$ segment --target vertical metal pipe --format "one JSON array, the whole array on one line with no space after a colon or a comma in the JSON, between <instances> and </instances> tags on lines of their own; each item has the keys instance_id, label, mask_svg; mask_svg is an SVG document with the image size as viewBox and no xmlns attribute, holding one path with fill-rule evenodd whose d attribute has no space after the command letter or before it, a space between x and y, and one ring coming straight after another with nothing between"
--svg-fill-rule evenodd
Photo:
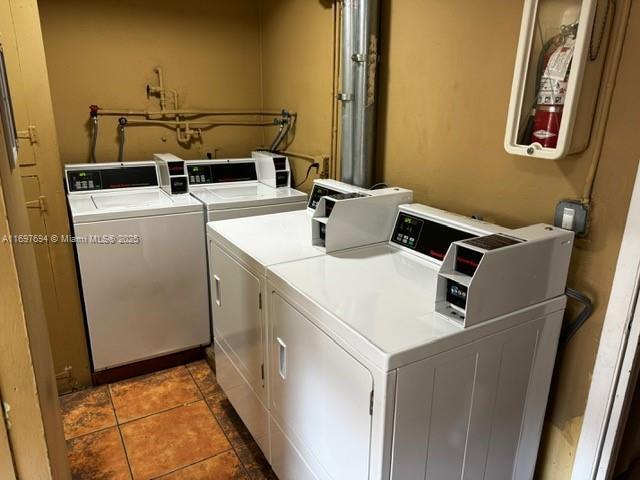
<instances>
[{"instance_id":1,"label":"vertical metal pipe","mask_svg":"<svg viewBox=\"0 0 640 480\"><path fill-rule=\"evenodd\" d=\"M367 187L373 184L375 149L376 105L379 21L380 7L379 0L343 0L343 96L343 112L342 135L342 177L344 181L358 185Z\"/></svg>"},{"instance_id":2,"label":"vertical metal pipe","mask_svg":"<svg viewBox=\"0 0 640 480\"><path fill-rule=\"evenodd\" d=\"M342 0L342 29L341 64L342 86L340 96L342 103L341 144L341 179L348 183L353 183L353 145L354 141L353 132L354 102L354 83L355 67L352 58L356 52L355 38L357 6L358 0Z\"/></svg>"}]
</instances>

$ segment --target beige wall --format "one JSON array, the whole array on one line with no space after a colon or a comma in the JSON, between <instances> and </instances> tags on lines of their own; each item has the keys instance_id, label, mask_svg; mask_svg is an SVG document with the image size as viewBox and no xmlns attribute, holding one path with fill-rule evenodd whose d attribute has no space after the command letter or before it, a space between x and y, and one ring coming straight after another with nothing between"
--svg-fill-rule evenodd
<instances>
[{"instance_id":1,"label":"beige wall","mask_svg":"<svg viewBox=\"0 0 640 480\"><path fill-rule=\"evenodd\" d=\"M581 197L586 176L594 153L593 148L557 162L527 159L506 154L502 146L522 3L495 0L447 2L413 1L385 2L382 38L383 61L381 99L383 115L378 126L380 175L385 181L414 189L418 201L467 214L479 213L508 226L537 222L552 222L554 206L563 197ZM568 478L579 433L596 350L637 163L640 158L640 146L633 140L640 100L633 85L638 85L640 70L633 56L637 55L640 12L635 8L612 107L594 193L594 206L590 237L576 242L569 285L587 292L596 302L595 314L559 356L539 470L541 478Z\"/></svg>"},{"instance_id":2,"label":"beige wall","mask_svg":"<svg viewBox=\"0 0 640 480\"><path fill-rule=\"evenodd\" d=\"M262 0L262 70L264 107L268 109L285 107L299 116L290 150L309 155L331 155L333 99L333 56L334 14L332 2L316 0ZM309 165L308 161L292 158L295 178L298 183L303 180ZM266 129L265 142L269 144L275 133L275 129ZM313 172L301 188L309 190L314 176Z\"/></svg>"},{"instance_id":3,"label":"beige wall","mask_svg":"<svg viewBox=\"0 0 640 480\"><path fill-rule=\"evenodd\" d=\"M158 98L146 99L146 84L158 82L152 69L159 64L164 68L165 88L176 88L181 96L181 105L186 108L237 109L255 109L261 105L259 8L257 0L244 0L236 2L200 2L192 0L176 3L163 0L151 3L138 0L125 2L66 0L39 0L40 13L60 155L54 131L41 119L38 123L41 135L53 133L53 143L40 142L38 152L42 157L36 167L23 165L25 190L30 200L37 199L41 191L47 191L48 212L42 215L30 208L32 227L36 233L63 235L68 228L60 164L89 161L88 105L95 103L104 108L143 109L159 109ZM71 366L73 378L81 386L90 384L86 342L72 251L69 245L57 245L36 248L54 356L55 371L61 373L66 366ZM173 131L160 127L128 127L125 158L129 160L150 159L154 152L172 152L187 158L198 158L205 151L215 149L218 156L243 156L262 143L262 129L253 127L232 128L222 127L205 132L204 142L193 144L189 150L178 145ZM118 148L116 129L117 117L101 117L97 153L98 161L116 161ZM14 94L26 88L48 95L46 72L21 79L14 87ZM30 121L26 112L37 110L17 107L23 129ZM30 175L34 168L44 169L41 175ZM70 386L63 381L59 387L64 391ZM30 154L30 149L22 148L21 156ZM45 108L46 103L38 102L37 108Z\"/></svg>"},{"instance_id":4,"label":"beige wall","mask_svg":"<svg viewBox=\"0 0 640 480\"><path fill-rule=\"evenodd\" d=\"M591 374L640 148L635 141L640 100L636 91L640 78L640 67L633 57L640 44L640 11L633 8L622 61L601 155L592 145L586 152L555 162L506 155L502 145L522 3L501 0L444 2L425 0L383 1L381 81L377 179L414 189L418 201L467 214L478 213L509 226L552 221L554 205L564 197L581 197L592 158L602 159L595 184L591 233L587 239L576 241L569 284L588 293L596 301L596 312L559 357L542 448L539 474L540 478L568 478L580 429ZM139 0L116 8L97 2L41 0L46 45L63 159L83 162L87 155L86 110L88 103L138 107L155 104L143 99L144 84L153 79L151 68L158 63L165 68L167 85L189 93L185 100L189 106L248 107L287 108L300 114L292 150L313 154L329 153L332 147L333 85L333 12L328 1L264 0L257 2L211 2L214 6L187 8L166 2L154 3L154 10ZM215 132L209 140L226 154L246 153L253 144L270 141L273 133L269 128L264 132ZM153 130L143 134L130 131L128 151L145 156L157 150L176 151L171 132ZM103 122L99 153L104 161L116 154L115 128ZM209 26L214 24L229 35L214 36L212 28L201 28L195 35L193 25ZM295 160L296 178L300 179L308 163ZM223 72L229 75L215 79L213 90L209 78ZM131 30L131 14L141 21ZM239 78L237 74L251 70L253 76ZM164 133L170 139L164 144L159 139ZM194 41L206 47L194 49Z\"/></svg>"},{"instance_id":5,"label":"beige wall","mask_svg":"<svg viewBox=\"0 0 640 480\"><path fill-rule=\"evenodd\" d=\"M89 148L88 107L92 103L104 108L159 109L158 98L146 99L147 83L158 84L152 69L159 64L164 69L165 87L178 90L184 108L235 109L254 109L260 106L259 13L257 0L203 2L198 0L168 1L129 0L125 2L68 0L39 0L62 162L88 162ZM154 152L172 152L187 158L199 158L203 147L216 148L218 156L243 156L262 143L262 130L254 127L219 127L205 132L204 144L195 143L189 149L178 146L173 131L160 126L128 127L126 137L125 160L150 159ZM98 161L117 161L117 148L116 118L101 118L97 154Z\"/></svg>"},{"instance_id":6,"label":"beige wall","mask_svg":"<svg viewBox=\"0 0 640 480\"><path fill-rule=\"evenodd\" d=\"M379 103L377 180L414 189L417 201L468 214L478 214L512 227L537 222L552 222L555 203L562 198L581 198L592 158L599 156L593 145L584 153L555 162L517 157L506 154L502 146L523 2L508 2L503 0L443 2L420 0L387 1L383 1L381 84ZM634 86L640 83L640 67L633 56L640 44L640 13L636 7L632 16L594 190L592 226L589 238L576 241L569 284L588 293L596 303L595 314L559 356L541 453L538 477L551 479L568 478L572 465L601 328L640 148L633 140L640 103ZM263 38L264 51L272 38L285 39L285 25L294 32L292 45L287 45L275 73L265 60L264 70L265 95L278 95L290 102L322 97L303 93L324 91L331 82L330 72L314 54L304 55L306 50L320 48L306 31L329 31L332 20L321 2L265 2ZM315 149L323 145L327 130L321 129L306 133L303 141ZM318 100L312 104L316 116L329 116L332 105ZM594 93L585 93L583 104L594 101ZM270 23L283 26L271 34ZM279 82L271 82L270 75L279 75ZM270 11L282 17L268 19ZM578 120L588 125L591 117ZM599 76L596 68L589 79ZM298 72L307 72L303 80Z\"/></svg>"}]
</instances>

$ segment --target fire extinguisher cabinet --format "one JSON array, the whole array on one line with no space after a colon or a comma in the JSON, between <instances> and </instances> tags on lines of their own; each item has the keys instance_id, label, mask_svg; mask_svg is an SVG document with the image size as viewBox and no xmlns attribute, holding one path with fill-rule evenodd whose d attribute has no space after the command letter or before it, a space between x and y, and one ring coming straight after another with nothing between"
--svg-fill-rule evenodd
<instances>
[{"instance_id":1,"label":"fire extinguisher cabinet","mask_svg":"<svg viewBox=\"0 0 640 480\"><path fill-rule=\"evenodd\" d=\"M586 148L586 145L577 145L572 141L581 88L589 51L589 44L597 0L525 0L509 107L505 140L505 150L512 154L551 160L556 160L576 151Z\"/></svg>"}]
</instances>

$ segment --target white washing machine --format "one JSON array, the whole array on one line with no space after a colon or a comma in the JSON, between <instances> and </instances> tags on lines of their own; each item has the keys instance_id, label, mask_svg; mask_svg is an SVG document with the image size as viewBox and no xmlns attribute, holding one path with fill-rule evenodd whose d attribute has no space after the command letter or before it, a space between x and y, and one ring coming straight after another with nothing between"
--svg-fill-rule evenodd
<instances>
[{"instance_id":1,"label":"white washing machine","mask_svg":"<svg viewBox=\"0 0 640 480\"><path fill-rule=\"evenodd\" d=\"M402 206L388 244L371 246L270 266L267 273L268 365L271 463L280 480L331 479L532 479L566 299L564 291L574 234L541 224L511 231L419 205Z\"/></svg>"},{"instance_id":2,"label":"white washing machine","mask_svg":"<svg viewBox=\"0 0 640 480\"><path fill-rule=\"evenodd\" d=\"M191 194L205 205L206 213L206 221L229 219L305 209L307 204L307 194L286 186L271 186L262 182L257 169L255 159L231 159L229 160L196 160L186 161L187 176Z\"/></svg>"},{"instance_id":3,"label":"white washing machine","mask_svg":"<svg viewBox=\"0 0 640 480\"><path fill-rule=\"evenodd\" d=\"M319 202L325 195L356 194L354 199L349 195L339 200L330 218L338 222L342 220L348 223L353 235L339 239L344 247L384 241L389 236L385 233L393 225L398 205L412 201L412 192L404 189L389 189L368 191L332 180L315 180L307 211L300 211L208 223L207 227L210 263L210 275L215 353L218 382L264 452L268 457L268 402L265 378L266 347L266 332L263 300L266 289L266 268L270 265L325 254L326 249L312 245L312 217ZM383 232L369 235L366 240L362 240L362 232ZM354 204L355 214L350 208Z\"/></svg>"},{"instance_id":4,"label":"white washing machine","mask_svg":"<svg viewBox=\"0 0 640 480\"><path fill-rule=\"evenodd\" d=\"M93 370L99 371L205 345L210 342L206 262L202 261L206 254L204 226L202 222L202 204L188 195L169 195L160 188L155 162L128 162L124 163L78 164L65 166L65 176L86 317Z\"/></svg>"}]
</instances>

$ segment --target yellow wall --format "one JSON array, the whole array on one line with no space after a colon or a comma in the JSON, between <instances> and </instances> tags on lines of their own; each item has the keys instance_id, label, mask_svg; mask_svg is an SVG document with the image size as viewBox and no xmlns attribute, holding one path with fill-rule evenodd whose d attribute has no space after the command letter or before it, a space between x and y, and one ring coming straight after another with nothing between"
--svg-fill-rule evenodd
<instances>
[{"instance_id":1,"label":"yellow wall","mask_svg":"<svg viewBox=\"0 0 640 480\"><path fill-rule=\"evenodd\" d=\"M552 221L555 204L562 198L581 197L592 159L601 158L594 191L591 233L587 239L577 241L568 284L586 292L596 301L596 313L559 356L541 453L540 478L569 478L597 347L640 148L635 140L640 102L636 89L640 81L640 67L634 57L640 44L640 10L633 8L610 113L601 155L593 142L586 152L555 162L508 156L502 146L522 4L501 0L442 2L427 0L382 1L383 6L378 134L378 180L414 189L417 201L467 214L478 213L508 226ZM180 4L135 1L113 8L105 2L90 2L41 0L46 45L63 160L82 161L87 157L86 110L88 103L140 107L156 103L143 101L144 85L153 79L151 68L158 63L165 67L167 84L190 94L185 100L189 106L287 108L300 114L292 150L321 155L332 151L333 83L333 15L331 1L262 0L254 2L212 2L208 7ZM247 153L253 145L271 141L273 132L215 132L208 142L222 148L223 155ZM147 156L157 150L175 151L170 132L151 130L146 135L130 132L128 151ZM116 154L115 127L103 125L100 147L102 161ZM306 169L307 162L294 160L297 180ZM170 140L163 144L159 139L163 132ZM131 15L140 20L133 26ZM594 100L593 92L583 100ZM603 89L601 99L611 89Z\"/></svg>"},{"instance_id":2,"label":"yellow wall","mask_svg":"<svg viewBox=\"0 0 640 480\"><path fill-rule=\"evenodd\" d=\"M88 106L95 103L103 108L158 109L158 98L146 99L145 85L158 83L152 69L159 64L164 68L165 87L177 89L184 108L235 109L254 109L260 106L259 11L257 0L241 0L230 2L204 2L196 0L171 1L165 0L148 1L134 0L123 2L67 0L40 0L41 18L63 164L88 161L89 149ZM189 150L178 146L173 131L160 126L128 127L126 137L125 160L149 160L154 152L172 152L187 158L199 158L203 146L217 149L217 156L245 156L262 143L262 130L254 127L220 127L206 132L204 144L195 143ZM101 118L97 154L98 161L117 161L117 118Z\"/></svg>"},{"instance_id":3,"label":"yellow wall","mask_svg":"<svg viewBox=\"0 0 640 480\"><path fill-rule=\"evenodd\" d=\"M598 155L593 143L588 151L556 162L509 156L502 147L523 2L461 0L453 3L422 0L382 1L381 52L377 180L413 189L417 201L467 214L478 214L512 227L537 222L552 222L555 204L562 198L581 198L591 160ZM559 356L537 474L542 478L568 478L572 466L604 314L640 149L634 138L640 102L634 86L640 84L640 68L633 56L640 44L640 12L636 7L632 15L595 186L590 237L576 242L569 284L588 293L596 303L594 315ZM304 92L316 92L330 84L330 70L320 67L318 59L307 50L319 48L306 32L329 31L332 22L323 2L266 1L263 46L293 28L292 42L283 53L289 61L279 60L290 71L307 73L302 83L299 76L282 75L264 62L265 93L292 102L320 98ZM324 145L327 130L315 130L305 135L305 144L319 149ZM315 115L330 115L331 105L317 100L313 105ZM594 92L585 93L582 104L595 100ZM270 75L279 75L279 81L270 84ZM268 20L270 10L279 15ZM578 122L590 123L590 118L582 118ZM310 25L307 30L298 25Z\"/></svg>"},{"instance_id":4,"label":"yellow wall","mask_svg":"<svg viewBox=\"0 0 640 480\"><path fill-rule=\"evenodd\" d=\"M552 222L554 206L562 198L581 196L594 149L554 162L507 155L502 147L522 4L518 2L461 0L457 2L407 1L385 3L382 37L383 62L381 98L383 115L378 129L380 174L386 182L414 189L418 201L467 214L479 213L508 226L537 222ZM587 292L596 302L595 314L559 356L542 453L540 476L544 478L567 478L573 461L597 346L637 163L640 158L640 147L633 139L640 99L634 89L640 79L639 66L632 56L637 55L640 12L635 8L612 107L594 193L594 206L590 237L576 242L568 285Z\"/></svg>"},{"instance_id":5,"label":"yellow wall","mask_svg":"<svg viewBox=\"0 0 640 480\"><path fill-rule=\"evenodd\" d=\"M262 0L262 71L264 107L268 109L279 108L283 105L298 114L298 122L289 150L312 155L327 155L331 153L331 135L333 96L333 7L331 1L305 0ZM304 179L309 162L292 157L295 178L298 183ZM275 129L266 129L265 141L269 143L275 134ZM313 173L301 188L309 191L314 175Z\"/></svg>"}]
</instances>

